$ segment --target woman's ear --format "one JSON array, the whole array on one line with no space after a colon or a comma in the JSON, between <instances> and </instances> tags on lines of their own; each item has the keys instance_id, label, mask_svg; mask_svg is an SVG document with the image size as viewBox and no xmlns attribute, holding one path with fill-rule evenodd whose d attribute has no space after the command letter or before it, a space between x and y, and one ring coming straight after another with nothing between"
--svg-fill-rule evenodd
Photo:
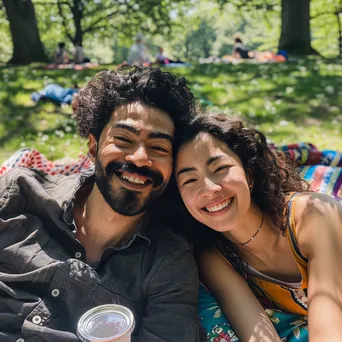
<instances>
[{"instance_id":1,"label":"woman's ear","mask_svg":"<svg viewBox=\"0 0 342 342\"><path fill-rule=\"evenodd\" d=\"M93 134L89 134L88 139L88 154L92 162L96 162L95 161L97 153L97 141Z\"/></svg>"},{"instance_id":2,"label":"woman's ear","mask_svg":"<svg viewBox=\"0 0 342 342\"><path fill-rule=\"evenodd\" d=\"M251 193L254 187L254 183L253 174L251 169L247 169L246 176L247 176L247 180L250 191Z\"/></svg>"}]
</instances>

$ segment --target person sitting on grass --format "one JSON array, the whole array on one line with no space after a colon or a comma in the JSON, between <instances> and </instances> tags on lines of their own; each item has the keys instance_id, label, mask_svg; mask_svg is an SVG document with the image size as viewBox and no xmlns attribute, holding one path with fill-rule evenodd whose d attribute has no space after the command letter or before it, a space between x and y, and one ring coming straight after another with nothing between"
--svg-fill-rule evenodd
<instances>
[{"instance_id":1,"label":"person sitting on grass","mask_svg":"<svg viewBox=\"0 0 342 342\"><path fill-rule=\"evenodd\" d=\"M73 58L74 63L78 64L89 63L90 61L90 59L84 55L83 47L79 44L78 43L75 47L73 56L74 60Z\"/></svg>"},{"instance_id":2,"label":"person sitting on grass","mask_svg":"<svg viewBox=\"0 0 342 342\"><path fill-rule=\"evenodd\" d=\"M144 40L144 36L140 33L139 32L136 36L135 42L131 47L128 54L127 63L131 65L146 65L150 64L150 60L148 54L148 50Z\"/></svg>"},{"instance_id":3,"label":"person sitting on grass","mask_svg":"<svg viewBox=\"0 0 342 342\"><path fill-rule=\"evenodd\" d=\"M176 144L178 148L174 173L181 198L189 214L197 221L190 225L188 233L197 250L201 279L218 300L226 316L242 341L265 341L265 337L278 341L273 328L265 316L265 311L256 299L253 292L265 308L277 309L302 316L305 323L308 319L309 342L340 341L342 334L342 273L340 265L342 258L342 205L335 199L326 195L308 191L308 184L301 179L296 168L282 155L277 155L268 148L265 137L261 132L244 127L240 121L231 120L224 116L200 116L190 122L181 132L177 132ZM172 211L178 222L182 219L175 211L175 204ZM300 336L300 341L307 341L307 336Z\"/></svg>"},{"instance_id":4,"label":"person sitting on grass","mask_svg":"<svg viewBox=\"0 0 342 342\"><path fill-rule=\"evenodd\" d=\"M158 50L158 52L156 56L156 60L155 63L161 65L167 65L172 63L177 64L184 64L186 63L180 60L173 60L169 58L164 55L164 49L161 47L159 47Z\"/></svg>"},{"instance_id":5,"label":"person sitting on grass","mask_svg":"<svg viewBox=\"0 0 342 342\"><path fill-rule=\"evenodd\" d=\"M164 49L162 47L158 47L158 53L156 55L156 62L154 63L162 65L167 64L171 63L170 62L170 61L164 54Z\"/></svg>"},{"instance_id":6,"label":"person sitting on grass","mask_svg":"<svg viewBox=\"0 0 342 342\"><path fill-rule=\"evenodd\" d=\"M69 59L68 54L65 48L65 44L64 42L60 42L59 44L58 42L58 47L54 55L53 63L56 64L67 64L69 63Z\"/></svg>"},{"instance_id":7,"label":"person sitting on grass","mask_svg":"<svg viewBox=\"0 0 342 342\"><path fill-rule=\"evenodd\" d=\"M233 57L239 59L239 58L243 59L247 59L251 58L250 53L250 51L246 48L241 39L242 38L237 37L234 39L234 43L232 55Z\"/></svg>"}]
</instances>

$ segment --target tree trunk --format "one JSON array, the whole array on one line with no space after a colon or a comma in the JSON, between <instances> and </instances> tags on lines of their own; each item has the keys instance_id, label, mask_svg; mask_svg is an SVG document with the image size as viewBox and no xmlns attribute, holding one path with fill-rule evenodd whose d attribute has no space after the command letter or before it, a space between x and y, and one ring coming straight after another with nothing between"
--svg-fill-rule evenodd
<instances>
[{"instance_id":1,"label":"tree trunk","mask_svg":"<svg viewBox=\"0 0 342 342\"><path fill-rule=\"evenodd\" d=\"M82 46L83 42L83 32L81 24L83 16L83 9L84 9L82 1L78 0L74 0L72 9L73 19L75 27L75 34L74 38L73 43L76 46Z\"/></svg>"},{"instance_id":2,"label":"tree trunk","mask_svg":"<svg viewBox=\"0 0 342 342\"><path fill-rule=\"evenodd\" d=\"M46 62L47 60L43 45L40 39L35 13L34 6L31 0L3 0L3 3L6 9L7 17L9 21L13 44L13 54L9 63L14 64L29 64L33 62Z\"/></svg>"},{"instance_id":3,"label":"tree trunk","mask_svg":"<svg viewBox=\"0 0 342 342\"><path fill-rule=\"evenodd\" d=\"M282 21L281 30L281 35L279 43L279 48L288 51L289 53L302 54L306 55L316 53L314 49L312 49L311 45L310 22L310 0L282 0L282 10L281 17Z\"/></svg>"},{"instance_id":4,"label":"tree trunk","mask_svg":"<svg viewBox=\"0 0 342 342\"><path fill-rule=\"evenodd\" d=\"M336 17L338 25L339 39L339 57L342 57L342 23L341 25L340 14L342 14L338 12L337 14L336 12Z\"/></svg>"}]
</instances>

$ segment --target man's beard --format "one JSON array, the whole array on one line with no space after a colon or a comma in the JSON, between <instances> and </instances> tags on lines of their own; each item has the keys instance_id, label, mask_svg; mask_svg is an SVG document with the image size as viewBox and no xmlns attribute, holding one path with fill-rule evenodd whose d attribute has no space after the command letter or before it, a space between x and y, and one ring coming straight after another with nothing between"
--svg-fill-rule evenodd
<instances>
[{"instance_id":1,"label":"man's beard","mask_svg":"<svg viewBox=\"0 0 342 342\"><path fill-rule=\"evenodd\" d=\"M146 167L137 168L134 164L128 163L112 162L104 169L100 161L96 158L95 167L95 182L100 192L106 201L115 212L125 216L134 216L144 212L151 207L164 191L167 184L161 174ZM114 189L111 184L111 180L114 176L120 178L120 174L124 171L127 171L131 173L136 173L152 179L147 181L152 183L152 189L149 195L144 198L141 192L130 190L121 185Z\"/></svg>"}]
</instances>

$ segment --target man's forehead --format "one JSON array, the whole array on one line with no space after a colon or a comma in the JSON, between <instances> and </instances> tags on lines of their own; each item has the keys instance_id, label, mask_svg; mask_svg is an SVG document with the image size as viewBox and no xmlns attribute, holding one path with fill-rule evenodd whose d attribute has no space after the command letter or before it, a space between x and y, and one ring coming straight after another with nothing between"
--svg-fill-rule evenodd
<instances>
[{"instance_id":1,"label":"man's forehead","mask_svg":"<svg viewBox=\"0 0 342 342\"><path fill-rule=\"evenodd\" d=\"M172 120L167 113L157 108L137 102L122 105L116 109L113 113L110 123L111 126L119 124L124 124L132 126L138 129L142 130L146 129L150 131L154 131L156 130L167 133L173 135L174 133L174 124Z\"/></svg>"}]
</instances>

